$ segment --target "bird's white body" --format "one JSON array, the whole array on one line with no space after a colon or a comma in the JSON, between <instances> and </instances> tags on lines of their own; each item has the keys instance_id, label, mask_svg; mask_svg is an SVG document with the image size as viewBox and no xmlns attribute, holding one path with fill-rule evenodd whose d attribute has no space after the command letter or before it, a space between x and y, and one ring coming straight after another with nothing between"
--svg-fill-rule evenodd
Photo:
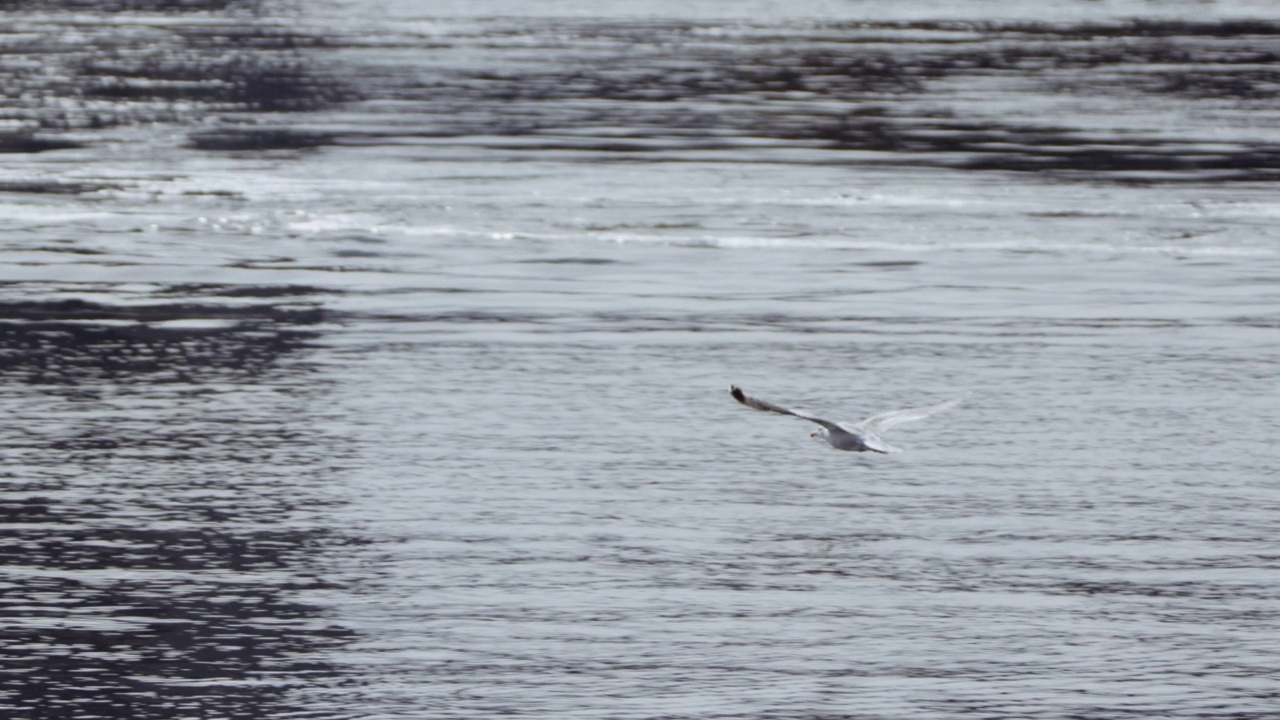
<instances>
[{"instance_id":1,"label":"bird's white body","mask_svg":"<svg viewBox=\"0 0 1280 720\"><path fill-rule=\"evenodd\" d=\"M837 426L836 428L821 427L810 435L822 440L835 449L860 452L869 451L885 453L894 452L899 450L885 444L879 437L869 436Z\"/></svg>"},{"instance_id":2,"label":"bird's white body","mask_svg":"<svg viewBox=\"0 0 1280 720\"><path fill-rule=\"evenodd\" d=\"M893 411L876 415L854 424L846 424L820 418L803 411L787 408L749 396L736 386L731 386L730 393L738 402L752 409L801 418L820 426L812 435L821 439L833 448L846 451L888 453L900 452L898 448L889 445L880 437L880 433L899 424L925 418L958 405L964 398L957 398L934 406Z\"/></svg>"}]
</instances>

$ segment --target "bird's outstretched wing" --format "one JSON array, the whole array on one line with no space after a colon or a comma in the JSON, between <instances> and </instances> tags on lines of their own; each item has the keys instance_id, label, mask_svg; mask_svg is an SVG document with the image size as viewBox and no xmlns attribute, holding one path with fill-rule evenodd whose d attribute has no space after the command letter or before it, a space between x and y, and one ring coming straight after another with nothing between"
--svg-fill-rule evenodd
<instances>
[{"instance_id":1,"label":"bird's outstretched wing","mask_svg":"<svg viewBox=\"0 0 1280 720\"><path fill-rule=\"evenodd\" d=\"M900 424L922 419L944 411L959 405L968 396L963 396L943 403L926 407L906 409L877 414L858 423L854 427L873 433L878 434Z\"/></svg>"},{"instance_id":2,"label":"bird's outstretched wing","mask_svg":"<svg viewBox=\"0 0 1280 720\"><path fill-rule=\"evenodd\" d=\"M746 395L738 386L730 386L730 393L733 398L745 406L756 410L797 417L818 424L831 430L841 429L838 423L811 415L803 411L783 407L770 402Z\"/></svg>"}]
</instances>

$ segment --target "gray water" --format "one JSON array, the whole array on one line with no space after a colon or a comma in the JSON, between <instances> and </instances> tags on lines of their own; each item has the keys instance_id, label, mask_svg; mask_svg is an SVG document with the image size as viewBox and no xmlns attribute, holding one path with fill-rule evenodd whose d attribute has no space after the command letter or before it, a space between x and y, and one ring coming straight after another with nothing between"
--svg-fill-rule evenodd
<instances>
[{"instance_id":1,"label":"gray water","mask_svg":"<svg viewBox=\"0 0 1280 720\"><path fill-rule=\"evenodd\" d=\"M0 310L1 475L0 710L11 718L1231 718L1280 718L1280 477L1277 473L1280 300L1278 23L1269 4L1244 2L898 3L449 3L95 2L6 4L0 38ZM747 411L726 394L730 382L764 398L847 419L972 393L959 409L890 431L901 455L838 453L808 438L808 422Z\"/></svg>"}]
</instances>

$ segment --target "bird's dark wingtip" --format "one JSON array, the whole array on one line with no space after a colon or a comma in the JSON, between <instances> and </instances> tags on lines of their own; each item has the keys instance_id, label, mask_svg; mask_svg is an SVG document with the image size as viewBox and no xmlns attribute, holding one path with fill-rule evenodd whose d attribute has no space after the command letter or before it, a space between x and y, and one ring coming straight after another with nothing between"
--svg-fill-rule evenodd
<instances>
[{"instance_id":1,"label":"bird's dark wingtip","mask_svg":"<svg viewBox=\"0 0 1280 720\"><path fill-rule=\"evenodd\" d=\"M735 385L731 385L730 389L730 393L732 397L740 403L745 404L745 396L743 392L740 388Z\"/></svg>"}]
</instances>

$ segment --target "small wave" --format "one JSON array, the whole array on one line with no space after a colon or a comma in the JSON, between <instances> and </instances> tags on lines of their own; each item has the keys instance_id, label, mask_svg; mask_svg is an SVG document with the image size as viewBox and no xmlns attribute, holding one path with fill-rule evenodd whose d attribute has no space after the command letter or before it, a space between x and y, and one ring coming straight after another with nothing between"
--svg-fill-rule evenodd
<instances>
[{"instance_id":1,"label":"small wave","mask_svg":"<svg viewBox=\"0 0 1280 720\"><path fill-rule=\"evenodd\" d=\"M1072 255L1145 255L1150 254L1203 257L1274 257L1280 253L1276 248L1260 246L1204 245L1180 245L1171 243L1133 244L1102 242L1050 242L1028 239L988 240L981 239L893 240L863 238L811 237L792 238L756 236L680 236L633 234L598 235L593 238L619 244L643 244L698 247L732 250L817 249L891 251L906 253L927 253L943 251L962 252L989 251L1015 253L1038 253Z\"/></svg>"}]
</instances>

